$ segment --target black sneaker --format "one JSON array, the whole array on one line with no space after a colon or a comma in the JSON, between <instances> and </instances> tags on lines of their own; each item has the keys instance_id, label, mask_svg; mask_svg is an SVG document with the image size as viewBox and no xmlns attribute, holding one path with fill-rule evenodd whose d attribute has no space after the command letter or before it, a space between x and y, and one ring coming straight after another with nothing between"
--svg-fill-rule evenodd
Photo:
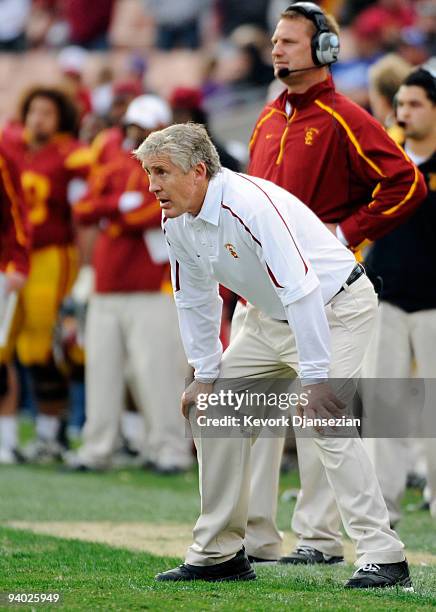
<instances>
[{"instance_id":1,"label":"black sneaker","mask_svg":"<svg viewBox=\"0 0 436 612\"><path fill-rule=\"evenodd\" d=\"M248 559L250 563L267 564L272 565L277 563L279 559L268 559L255 556L251 555L248 555Z\"/></svg>"},{"instance_id":2,"label":"black sneaker","mask_svg":"<svg viewBox=\"0 0 436 612\"><path fill-rule=\"evenodd\" d=\"M344 556L334 556L325 554L310 546L298 546L296 550L289 555L281 558L279 562L283 564L308 565L317 564L324 564L329 565L341 563L344 563Z\"/></svg>"},{"instance_id":3,"label":"black sneaker","mask_svg":"<svg viewBox=\"0 0 436 612\"><path fill-rule=\"evenodd\" d=\"M88 473L103 472L103 470L98 470L94 468L83 463L78 463L74 465L69 465L63 464L65 465L60 466L59 471L61 473L67 474L78 473Z\"/></svg>"},{"instance_id":4,"label":"black sneaker","mask_svg":"<svg viewBox=\"0 0 436 612\"><path fill-rule=\"evenodd\" d=\"M183 474L190 470L189 468L176 465L171 465L163 466L156 463L152 461L146 461L143 465L144 469L149 470L155 474L163 476L171 476Z\"/></svg>"},{"instance_id":5,"label":"black sneaker","mask_svg":"<svg viewBox=\"0 0 436 612\"><path fill-rule=\"evenodd\" d=\"M423 490L427 484L425 476L423 476L414 472L412 472L407 474L406 488L417 488L421 490Z\"/></svg>"},{"instance_id":6,"label":"black sneaker","mask_svg":"<svg viewBox=\"0 0 436 612\"><path fill-rule=\"evenodd\" d=\"M403 587L403 590L411 592L414 591L411 580L407 560L401 562L388 564L383 564L369 563L361 567L354 573L352 578L345 584L345 588L384 588L398 585Z\"/></svg>"},{"instance_id":7,"label":"black sneaker","mask_svg":"<svg viewBox=\"0 0 436 612\"><path fill-rule=\"evenodd\" d=\"M226 562L208 566L196 566L188 564L183 564L178 567L156 575L155 578L158 581L185 581L202 580L212 582L244 580L252 580L257 577L249 562L244 549L241 549L234 558Z\"/></svg>"}]
</instances>

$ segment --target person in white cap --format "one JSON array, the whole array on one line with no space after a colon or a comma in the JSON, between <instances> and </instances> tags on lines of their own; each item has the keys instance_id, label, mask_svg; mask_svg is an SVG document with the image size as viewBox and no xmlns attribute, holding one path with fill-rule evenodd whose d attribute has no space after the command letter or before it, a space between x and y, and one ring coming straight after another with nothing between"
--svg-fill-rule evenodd
<instances>
[{"instance_id":1,"label":"person in white cap","mask_svg":"<svg viewBox=\"0 0 436 612\"><path fill-rule=\"evenodd\" d=\"M124 117L124 138L117 147L112 144L106 152L84 198L74 208L75 219L82 225L98 225L99 233L94 249L95 291L90 300L85 337L86 363L86 419L83 435L84 442L77 454L69 457L67 462L73 470L84 471L109 467L118 443L121 417L125 401L126 381L138 407L144 415L146 426L146 456L149 466L160 473L172 473L188 469L192 461L190 441L184 437L183 419L178 410L179 395L183 388L186 362L177 331L177 317L169 282L169 267L159 225L161 215L158 201L149 191L149 181L131 152L152 131L171 123L171 112L166 102L155 96L145 95L132 100Z\"/></svg>"},{"instance_id":2,"label":"person in white cap","mask_svg":"<svg viewBox=\"0 0 436 612\"><path fill-rule=\"evenodd\" d=\"M57 59L59 68L62 74L61 85L75 102L79 112L80 119L92 111L92 104L91 93L84 83L83 78L84 71L89 55L87 51L81 47L72 45L63 48L58 55Z\"/></svg>"}]
</instances>

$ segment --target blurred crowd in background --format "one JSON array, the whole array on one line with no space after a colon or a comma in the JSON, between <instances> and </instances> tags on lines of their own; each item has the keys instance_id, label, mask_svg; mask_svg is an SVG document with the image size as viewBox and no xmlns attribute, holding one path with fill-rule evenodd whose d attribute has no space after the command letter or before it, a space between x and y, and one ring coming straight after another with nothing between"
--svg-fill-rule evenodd
<instances>
[{"instance_id":1,"label":"blurred crowd in background","mask_svg":"<svg viewBox=\"0 0 436 612\"><path fill-rule=\"evenodd\" d=\"M92 3L82 0L1 0L0 5L0 89L0 116L4 119L13 113L16 99L24 87L37 79L53 83L62 81L79 100L82 114L92 113L110 122L120 99L149 91L167 97L179 85L199 88L201 100L206 109L212 110L253 101L253 96L263 97L262 89L272 81L270 39L278 15L289 3L285 0L185 0L101 0ZM341 58L333 70L338 89L368 108L368 68L384 54L394 51L413 65L419 65L435 53L436 10L434 2L427 0L326 0L318 4L335 16L341 26Z\"/></svg>"},{"instance_id":2,"label":"blurred crowd in background","mask_svg":"<svg viewBox=\"0 0 436 612\"><path fill-rule=\"evenodd\" d=\"M35 97L28 93L30 87L60 88L75 102L79 121L68 126L71 142L67 151L55 151L66 173L63 197L73 212L68 222L75 237L64 241L64 246L80 243L79 280L70 279L58 294L50 357L36 364L46 368L42 374L30 357L14 361L19 375L19 409L39 418L35 439L29 449L20 449L12 422L14 411L6 409L0 417L0 462L65 460L73 469L98 469L133 462L165 474L188 470L194 460L177 404L188 370L177 340L177 325L168 284L168 269L155 230L160 231L160 211L147 195L147 185L131 163L131 152L151 130L191 119L208 125L225 167L243 170L248 158L247 141L263 102L276 96L284 86L273 78L270 38L280 13L290 3L286 0L13 0L0 0L0 118L3 128L2 139L18 156L27 154L19 146L23 125L30 130ZM430 0L326 0L318 4L335 16L341 27L341 60L331 68L337 88L374 114L387 128L393 123L392 98L408 71L436 56L436 3ZM226 314L221 336L225 345L236 297L223 293ZM142 256L152 276L128 280L128 271ZM48 361L68 380L66 396L47 368ZM68 447L83 435L86 402L86 420L83 449L68 458ZM33 182L29 161L27 197L34 198L41 184ZM143 329L131 326L140 312L146 312ZM85 309L93 322L85 343ZM383 87L380 101L379 79L389 90L387 106ZM134 302L139 293L147 294L147 304ZM81 163L72 162L71 154L81 150ZM29 298L43 307L38 292ZM134 345L143 332L148 340ZM33 203L33 222L40 223ZM105 196L112 205L101 204ZM91 296L94 282L98 292ZM167 376L159 378L158 368ZM56 126L53 133L65 131Z\"/></svg>"}]
</instances>

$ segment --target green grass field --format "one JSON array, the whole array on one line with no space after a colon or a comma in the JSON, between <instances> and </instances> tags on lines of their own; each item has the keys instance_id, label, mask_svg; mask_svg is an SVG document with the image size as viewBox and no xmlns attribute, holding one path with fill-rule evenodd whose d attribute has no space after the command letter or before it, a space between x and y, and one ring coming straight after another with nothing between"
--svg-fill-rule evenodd
<instances>
[{"instance_id":1,"label":"green grass field","mask_svg":"<svg viewBox=\"0 0 436 612\"><path fill-rule=\"evenodd\" d=\"M9 527L9 521L45 522L50 521L87 522L110 521L114 524L144 523L161 530L183 524L189 530L197 516L199 504L196 471L177 477L160 477L138 469L120 470L103 474L61 474L58 467L11 466L1 468L0 535L0 592L46 593L57 592L61 594L61 603L54 606L32 605L34 609L93 610L244 610L248 611L281 610L292 606L292 610L417 610L436 607L436 565L430 555L436 555L436 524L426 512L406 512L399 530L409 550L420 552L426 560L417 562L411 569L415 588L414 594L397 591L365 592L345 591L341 586L353 570L352 566L316 568L292 568L284 566L260 567L257 581L237 584L160 584L153 580L154 574L181 562L181 558L113 547L108 545L53 537ZM279 526L289 532L292 503L281 500L279 506ZM298 486L296 474L282 477L281 491ZM418 491L409 491L404 505L418 502ZM29 610L33 608L29 605L20 608ZM147 550L147 541L142 549Z\"/></svg>"}]
</instances>

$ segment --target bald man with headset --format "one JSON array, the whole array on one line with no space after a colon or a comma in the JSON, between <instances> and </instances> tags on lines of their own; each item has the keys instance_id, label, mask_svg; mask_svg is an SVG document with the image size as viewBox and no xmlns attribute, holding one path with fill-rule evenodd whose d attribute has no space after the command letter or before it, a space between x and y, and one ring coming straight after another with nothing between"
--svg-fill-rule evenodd
<instances>
[{"instance_id":1,"label":"bald man with headset","mask_svg":"<svg viewBox=\"0 0 436 612\"><path fill-rule=\"evenodd\" d=\"M281 15L272 39L272 54L275 74L287 88L276 100L264 108L254 128L250 143L249 174L269 180L284 188L307 204L342 243L354 251L367 241L381 237L402 223L416 210L426 193L425 183L417 168L391 139L379 123L360 107L335 90L328 66L337 61L339 50L339 29L334 19L312 2L297 2L288 7ZM336 499L312 439L297 437L301 487L292 523L298 542L296 550L280 561L295 564L332 564L344 561L340 529L341 507L349 506L353 528L348 534L354 543L360 564L352 585L359 587L386 586L392 582L384 574L388 567L401 561L381 549L371 526L374 517L365 515L365 491L361 492L361 499ZM275 524L276 505L283 440L263 437L253 448L251 498L245 545L251 560L257 562L278 560L281 554L282 537ZM350 379L359 376L360 364L352 364L349 355L343 351L344 369ZM239 321L244 307L238 304Z\"/></svg>"}]
</instances>

